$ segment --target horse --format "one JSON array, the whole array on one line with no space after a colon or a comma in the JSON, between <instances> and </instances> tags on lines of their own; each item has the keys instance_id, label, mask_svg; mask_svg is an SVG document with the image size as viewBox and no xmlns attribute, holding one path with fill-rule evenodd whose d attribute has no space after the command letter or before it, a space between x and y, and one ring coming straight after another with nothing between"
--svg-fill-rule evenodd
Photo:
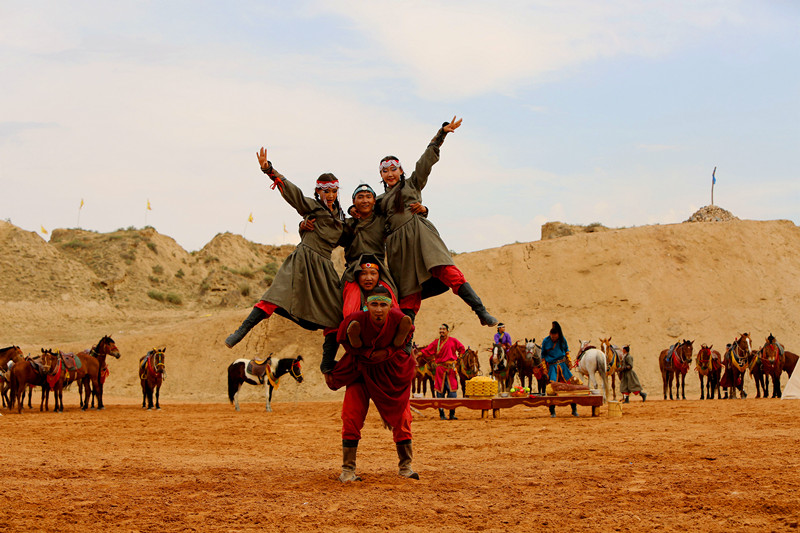
<instances>
[{"instance_id":1,"label":"horse","mask_svg":"<svg viewBox=\"0 0 800 533\"><path fill-rule=\"evenodd\" d=\"M784 354L785 358L784 359L783 371L785 371L788 375L790 378L796 366L798 359L798 355L788 351L785 351Z\"/></svg>"},{"instance_id":2,"label":"horse","mask_svg":"<svg viewBox=\"0 0 800 533\"><path fill-rule=\"evenodd\" d=\"M709 346L702 344L700 349L697 354L696 365L695 369L698 373L700 381L701 399L714 399L715 391L718 398L720 397L719 385L722 365L721 359L721 355L718 351L710 349L714 346Z\"/></svg>"},{"instance_id":3,"label":"horse","mask_svg":"<svg viewBox=\"0 0 800 533\"><path fill-rule=\"evenodd\" d=\"M768 394L768 383L771 377L773 387L772 398L781 398L781 393L780 378L783 370L785 355L785 351L782 345L776 341L774 336L770 333L766 340L766 342L760 351L758 357L760 361L761 369L764 376L764 397L766 398ZM752 368L751 375L753 375Z\"/></svg>"},{"instance_id":4,"label":"horse","mask_svg":"<svg viewBox=\"0 0 800 533\"><path fill-rule=\"evenodd\" d=\"M667 392L669 389L669 398L673 400L672 391L672 384L674 378L676 389L675 399L686 399L685 394L685 377L690 365L692 361L693 341L684 340L682 342L676 343L669 348L661 351L659 358L659 366L662 376L662 383L664 399L667 400Z\"/></svg>"},{"instance_id":5,"label":"horse","mask_svg":"<svg viewBox=\"0 0 800 533\"><path fill-rule=\"evenodd\" d=\"M544 395L548 382L546 365L541 356L542 354L541 347L535 343L535 339L529 339L525 338L525 346L515 343L508 352L509 370L509 377L507 381L507 387L513 386L514 376L518 374L520 379L520 383L523 388L525 387L525 379L528 379L529 390L533 392L533 379L536 378L537 382L537 393Z\"/></svg>"},{"instance_id":6,"label":"horse","mask_svg":"<svg viewBox=\"0 0 800 533\"><path fill-rule=\"evenodd\" d=\"M722 388L727 389L726 394L728 398L732 399L736 397L735 393L738 388L741 398L748 397L744 390L744 375L748 368L748 361L751 357L752 348L749 333L745 333L740 335L732 344L728 345L723 360L725 367L725 371L719 384Z\"/></svg>"},{"instance_id":7,"label":"horse","mask_svg":"<svg viewBox=\"0 0 800 533\"><path fill-rule=\"evenodd\" d=\"M600 376L603 386L603 398L607 399L608 384L607 363L607 357L603 352L595 347L590 345L590 341L579 340L580 348L576 361L573 365L573 369L575 369L588 379L591 388L598 388L598 382L595 377L595 373Z\"/></svg>"},{"instance_id":8,"label":"horse","mask_svg":"<svg viewBox=\"0 0 800 533\"><path fill-rule=\"evenodd\" d=\"M86 410L89 406L89 396L91 391L91 405L94 409L95 397L97 398L97 410L104 410L103 397L103 389L105 380L109 374L106 359L109 355L117 359L121 358L120 353L111 337L107 335L102 337L98 343L90 349L80 352L75 356L80 359L83 369L78 372L79 395L82 409ZM91 382L91 389L89 387Z\"/></svg>"},{"instance_id":9,"label":"horse","mask_svg":"<svg viewBox=\"0 0 800 533\"><path fill-rule=\"evenodd\" d=\"M266 412L272 412L271 401L273 389L278 388L280 378L287 373L298 383L302 383L303 379L301 364L303 357L299 355L295 358L283 358L275 362L271 356L262 361L242 359L235 360L228 368L228 396L231 403L235 405L236 411L240 410L238 396L242 383L248 383L252 385L265 384Z\"/></svg>"},{"instance_id":10,"label":"horse","mask_svg":"<svg viewBox=\"0 0 800 533\"><path fill-rule=\"evenodd\" d=\"M490 371L491 375L498 383L498 392L506 392L507 386L507 381L509 373L509 369L508 360L505 348L502 344L495 343L490 350L491 354L490 359Z\"/></svg>"},{"instance_id":11,"label":"horse","mask_svg":"<svg viewBox=\"0 0 800 533\"><path fill-rule=\"evenodd\" d=\"M64 353L59 350L46 349L42 349L42 359L48 370L46 378L46 386L43 386L43 393L46 397L45 402L45 410L48 410L49 396L50 389L53 391L54 399L54 412L63 412L63 389L78 379L78 372L81 366L80 361L71 353Z\"/></svg>"},{"instance_id":12,"label":"horse","mask_svg":"<svg viewBox=\"0 0 800 533\"><path fill-rule=\"evenodd\" d=\"M164 378L165 368L165 362L164 362L166 347L162 348L155 348L147 352L147 354L140 359L139 366L139 375L141 383L143 398L142 408L153 409L154 405L153 397L155 392L155 409L160 411L159 399L162 382Z\"/></svg>"},{"instance_id":13,"label":"horse","mask_svg":"<svg viewBox=\"0 0 800 533\"><path fill-rule=\"evenodd\" d=\"M434 378L436 370L435 360L433 356L425 356L417 348L414 344L413 351L417 364L415 377L412 383L412 394L420 394L423 398L427 392L427 385L430 381L430 388L432 393L432 397L435 397L434 384Z\"/></svg>"},{"instance_id":14,"label":"horse","mask_svg":"<svg viewBox=\"0 0 800 533\"><path fill-rule=\"evenodd\" d=\"M43 410L45 399L45 390L47 386L46 376L49 370L42 362L42 357L38 356L34 358L26 357L24 360L14 364L10 371L10 387L11 395L9 408L13 408L15 402L18 402L18 413L21 413L24 403L25 390L29 386L42 386L42 402L40 405L40 411Z\"/></svg>"},{"instance_id":15,"label":"horse","mask_svg":"<svg viewBox=\"0 0 800 533\"><path fill-rule=\"evenodd\" d=\"M13 345L5 348L0 349L0 396L2 396L2 406L11 408L11 399L9 394L10 386L10 370L15 364L24 360L24 354L18 346Z\"/></svg>"},{"instance_id":16,"label":"horse","mask_svg":"<svg viewBox=\"0 0 800 533\"><path fill-rule=\"evenodd\" d=\"M620 368L622 357L622 351L620 347L610 343L611 337L606 339L600 338L601 346L600 350L606 355L606 374L611 377L611 387L613 399L616 400L616 376Z\"/></svg>"},{"instance_id":17,"label":"horse","mask_svg":"<svg viewBox=\"0 0 800 533\"><path fill-rule=\"evenodd\" d=\"M457 363L457 370L461 386L462 397L465 397L465 387L466 381L476 376L481 375L480 364L478 356L475 350L468 347L461 355L458 356Z\"/></svg>"}]
</instances>

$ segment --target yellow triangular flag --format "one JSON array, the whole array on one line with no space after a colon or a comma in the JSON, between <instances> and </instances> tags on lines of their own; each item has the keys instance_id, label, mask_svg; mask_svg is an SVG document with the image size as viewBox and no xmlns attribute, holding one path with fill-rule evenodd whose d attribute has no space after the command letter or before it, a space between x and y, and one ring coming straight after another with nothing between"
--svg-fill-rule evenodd
<instances>
[{"instance_id":1,"label":"yellow triangular flag","mask_svg":"<svg viewBox=\"0 0 800 533\"><path fill-rule=\"evenodd\" d=\"M45 226L41 226L41 233L46 234L49 232L43 227Z\"/></svg>"},{"instance_id":2,"label":"yellow triangular flag","mask_svg":"<svg viewBox=\"0 0 800 533\"><path fill-rule=\"evenodd\" d=\"M253 221L253 217L252 212L251 212L248 218L248 222L252 223Z\"/></svg>"},{"instance_id":3,"label":"yellow triangular flag","mask_svg":"<svg viewBox=\"0 0 800 533\"><path fill-rule=\"evenodd\" d=\"M147 210L152 210L149 200L148 198L147 203Z\"/></svg>"},{"instance_id":4,"label":"yellow triangular flag","mask_svg":"<svg viewBox=\"0 0 800 533\"><path fill-rule=\"evenodd\" d=\"M288 233L288 231L284 222L283 227L283 231L286 233Z\"/></svg>"},{"instance_id":5,"label":"yellow triangular flag","mask_svg":"<svg viewBox=\"0 0 800 533\"><path fill-rule=\"evenodd\" d=\"M79 209L83 209L82 208L84 205L84 200L82 197L81 200L80 204Z\"/></svg>"}]
</instances>

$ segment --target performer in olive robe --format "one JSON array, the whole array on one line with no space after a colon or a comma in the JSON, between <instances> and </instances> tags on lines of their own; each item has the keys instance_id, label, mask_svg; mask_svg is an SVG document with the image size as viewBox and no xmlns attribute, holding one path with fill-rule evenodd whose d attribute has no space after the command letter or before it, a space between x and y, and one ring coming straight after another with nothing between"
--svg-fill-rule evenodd
<instances>
[{"instance_id":1,"label":"performer in olive robe","mask_svg":"<svg viewBox=\"0 0 800 533\"><path fill-rule=\"evenodd\" d=\"M631 393L641 395L642 401L646 400L647 394L642 389L638 376L633 369L633 358L630 352L630 347L627 345L623 347L623 356L620 367L618 371L620 378L620 391L624 397L624 403L629 403L629 398Z\"/></svg>"},{"instance_id":2,"label":"performer in olive robe","mask_svg":"<svg viewBox=\"0 0 800 533\"><path fill-rule=\"evenodd\" d=\"M482 325L495 326L498 322L487 310L460 270L454 264L450 252L432 223L415 212L412 206L421 202L421 192L427 183L432 167L439 159L439 151L446 135L459 127L462 122L454 117L451 123L446 122L433 139L417 163L414 171L407 180L399 160L394 156L386 156L381 160L379 168L385 191L377 200L378 208L386 217L387 238L386 243L387 263L398 288L401 309L413 319L420 308L422 299L442 293L449 288L469 305L479 318Z\"/></svg>"},{"instance_id":3,"label":"performer in olive robe","mask_svg":"<svg viewBox=\"0 0 800 533\"><path fill-rule=\"evenodd\" d=\"M263 147L257 155L262 170L273 182L272 188L277 187L284 199L302 216L313 216L316 220L316 229L312 232L301 231L301 242L280 267L270 287L238 329L226 338L225 343L229 348L240 342L255 325L267 318L274 312L291 320L308 330L324 329L325 334L334 333L342 321L342 301L341 284L331 259L331 253L341 238L344 226L344 218L338 199L339 182L333 174L327 173L320 176L316 183L314 198L305 197L300 189L279 173L267 159L267 151Z\"/></svg>"}]
</instances>

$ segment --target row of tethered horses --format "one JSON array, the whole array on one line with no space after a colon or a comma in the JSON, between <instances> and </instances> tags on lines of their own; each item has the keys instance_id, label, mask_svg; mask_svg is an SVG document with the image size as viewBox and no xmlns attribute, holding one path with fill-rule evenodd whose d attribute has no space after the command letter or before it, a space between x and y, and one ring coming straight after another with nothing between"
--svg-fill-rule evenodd
<instances>
[{"instance_id":1,"label":"row of tethered horses","mask_svg":"<svg viewBox=\"0 0 800 533\"><path fill-rule=\"evenodd\" d=\"M3 406L13 410L15 404L20 414L23 408L25 391L28 390L28 407L31 407L32 388L39 386L42 390L40 410L49 410L49 395L53 391L55 412L63 412L63 390L73 383L77 383L81 409L95 408L95 400L99 409L104 409L103 398L103 387L109 372L106 362L108 357L120 358L120 353L111 336L105 336L92 348L73 354L54 349L41 349L41 353L33 357L24 355L18 345L0 349L0 390ZM140 359L139 373L143 394L143 407L160 409L159 396L165 368L164 358L166 348L155 348Z\"/></svg>"},{"instance_id":2,"label":"row of tethered horses","mask_svg":"<svg viewBox=\"0 0 800 533\"><path fill-rule=\"evenodd\" d=\"M664 399L685 399L685 379L693 361L700 380L701 399L723 398L736 398L737 390L741 399L747 396L744 390L744 377L748 372L755 381L756 397L767 397L771 380L773 398L781 396L780 380L783 372L791 376L799 356L788 351L770 334L761 349L754 349L749 333L738 334L733 342L727 345L723 355L711 345L702 344L694 358L694 340L683 340L661 351L659 357ZM491 349L489 374L498 382L499 391L508 391L518 375L521 386L534 390L532 379L536 378L538 394L544 394L548 381L546 367L541 357L541 347L532 340L525 339L525 343L517 342L508 349L496 343ZM426 395L428 382L433 395L433 379L436 373L436 365L433 356L426 356L416 349L417 371L412 390L414 394ZM482 373L477 353L468 347L452 365L458 374L463 396L466 381ZM600 339L600 352L605 355L605 374L611 378L612 397L616 398L616 375L619 371L622 354L619 347L610 343L611 338ZM572 366L593 379L583 368L580 357L596 348L581 340L581 349ZM675 383L675 397L671 390Z\"/></svg>"}]
</instances>

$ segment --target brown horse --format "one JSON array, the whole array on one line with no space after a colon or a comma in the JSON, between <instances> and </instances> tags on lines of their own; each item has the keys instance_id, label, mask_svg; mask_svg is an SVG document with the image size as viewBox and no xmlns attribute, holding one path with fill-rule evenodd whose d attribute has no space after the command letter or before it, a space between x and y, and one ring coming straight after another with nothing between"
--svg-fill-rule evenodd
<instances>
[{"instance_id":1,"label":"brown horse","mask_svg":"<svg viewBox=\"0 0 800 533\"><path fill-rule=\"evenodd\" d=\"M45 402L45 410L49 402L49 392L52 390L54 397L54 412L63 412L64 408L63 403L63 389L78 379L78 373L80 365L80 360L70 353L66 354L58 350L42 349L42 359L48 370L46 378L46 386L43 386L43 393L46 397Z\"/></svg>"},{"instance_id":2,"label":"brown horse","mask_svg":"<svg viewBox=\"0 0 800 533\"><path fill-rule=\"evenodd\" d=\"M692 361L693 341L684 340L675 344L660 353L659 360L659 366L662 376L662 382L664 399L667 400L667 391L669 391L669 398L673 400L672 391L672 384L674 378L676 392L675 399L686 399L685 394L685 377L690 365Z\"/></svg>"},{"instance_id":3,"label":"brown horse","mask_svg":"<svg viewBox=\"0 0 800 533\"><path fill-rule=\"evenodd\" d=\"M139 364L139 375L141 383L143 398L142 408L154 409L154 393L155 395L155 409L160 411L159 399L161 386L163 381L165 370L165 364L164 360L166 347L158 349L156 347L141 358Z\"/></svg>"},{"instance_id":4,"label":"brown horse","mask_svg":"<svg viewBox=\"0 0 800 533\"><path fill-rule=\"evenodd\" d=\"M527 377L529 391L533 392L533 381L535 377L537 381L537 393L544 395L546 387L549 382L547 375L547 369L542 357L541 346L537 345L534 338L530 339L526 338L524 346L517 342L509 349L508 356L509 373L506 385L507 388L513 387L515 375L519 375L520 383L523 388L526 386L525 381Z\"/></svg>"},{"instance_id":5,"label":"brown horse","mask_svg":"<svg viewBox=\"0 0 800 533\"><path fill-rule=\"evenodd\" d=\"M457 363L457 370L461 386L462 397L465 397L465 387L466 381L481 374L480 363L476 351L468 347L461 355L458 356Z\"/></svg>"},{"instance_id":6,"label":"brown horse","mask_svg":"<svg viewBox=\"0 0 800 533\"><path fill-rule=\"evenodd\" d=\"M772 398L781 398L781 393L780 378L783 371L785 356L785 351L782 345L776 341L775 337L770 333L766 340L766 342L760 351L758 357L760 361L761 369L764 376L764 397L766 398L768 394L768 384L771 378L773 389Z\"/></svg>"},{"instance_id":7,"label":"brown horse","mask_svg":"<svg viewBox=\"0 0 800 533\"><path fill-rule=\"evenodd\" d=\"M785 351L784 354L785 357L784 362L783 369L790 378L794 370L798 361L798 355L788 351Z\"/></svg>"},{"instance_id":8,"label":"brown horse","mask_svg":"<svg viewBox=\"0 0 800 533\"><path fill-rule=\"evenodd\" d=\"M0 350L0 396L2 396L2 406L11 408L11 399L9 395L10 383L10 369L15 364L24 360L24 354L18 346L10 346Z\"/></svg>"},{"instance_id":9,"label":"brown horse","mask_svg":"<svg viewBox=\"0 0 800 533\"><path fill-rule=\"evenodd\" d=\"M79 373L77 378L79 385L79 394L81 398L81 409L86 410L89 406L89 398L91 390L91 405L94 409L95 397L97 398L97 410L104 410L103 397L103 386L109 372L106 361L108 355L120 359L120 353L111 337L106 335L91 349L83 351L75 355L81 360L83 369Z\"/></svg>"},{"instance_id":10,"label":"brown horse","mask_svg":"<svg viewBox=\"0 0 800 533\"><path fill-rule=\"evenodd\" d=\"M49 370L42 362L42 358L38 356L34 358L26 358L22 361L15 364L10 371L10 387L11 395L9 408L13 408L15 402L18 402L18 413L21 413L24 403L25 390L29 386L40 386L43 388L42 395L42 402L40 405L40 411L43 410L45 399L45 390L47 386L46 376Z\"/></svg>"},{"instance_id":11,"label":"brown horse","mask_svg":"<svg viewBox=\"0 0 800 533\"><path fill-rule=\"evenodd\" d=\"M714 399L715 391L718 398L720 398L719 384L720 380L722 366L721 355L718 351L712 349L713 345L709 346L702 344L700 349L697 354L696 365L695 369L698 373L700 381L701 399Z\"/></svg>"},{"instance_id":12,"label":"brown horse","mask_svg":"<svg viewBox=\"0 0 800 533\"><path fill-rule=\"evenodd\" d=\"M434 378L436 371L434 356L424 356L419 349L414 344L413 353L417 363L415 379L412 383L412 394L420 394L423 398L427 393L427 387L429 381L432 397L435 397L434 384Z\"/></svg>"},{"instance_id":13,"label":"brown horse","mask_svg":"<svg viewBox=\"0 0 800 533\"><path fill-rule=\"evenodd\" d=\"M751 340L748 332L739 336L732 344L728 345L723 360L725 371L720 381L720 385L723 389L727 389L726 394L728 398L732 399L736 397L736 390L739 390L741 399L748 397L744 390L744 377L748 367L748 362L751 361Z\"/></svg>"},{"instance_id":14,"label":"brown horse","mask_svg":"<svg viewBox=\"0 0 800 533\"><path fill-rule=\"evenodd\" d=\"M490 370L491 376L498 382L498 392L506 392L507 388L507 383L509 372L508 358L504 346L496 342L489 351L491 352L490 361Z\"/></svg>"},{"instance_id":15,"label":"brown horse","mask_svg":"<svg viewBox=\"0 0 800 533\"><path fill-rule=\"evenodd\" d=\"M610 343L611 337L605 339L601 338L601 351L606 355L606 374L611 377L612 398L616 401L616 390L615 388L616 376L621 366L622 352L620 347Z\"/></svg>"}]
</instances>

